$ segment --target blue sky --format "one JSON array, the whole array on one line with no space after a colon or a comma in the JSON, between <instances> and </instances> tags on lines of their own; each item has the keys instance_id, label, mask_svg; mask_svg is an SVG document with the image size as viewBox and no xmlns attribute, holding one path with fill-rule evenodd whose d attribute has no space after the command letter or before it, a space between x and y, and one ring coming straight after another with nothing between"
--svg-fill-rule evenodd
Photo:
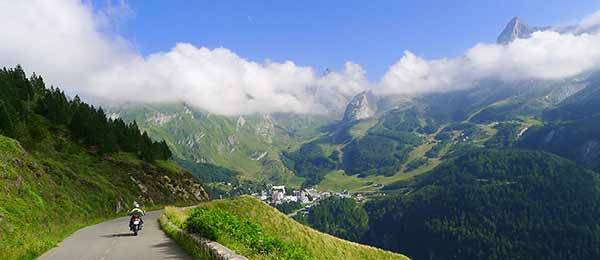
<instances>
[{"instance_id":1,"label":"blue sky","mask_svg":"<svg viewBox=\"0 0 600 260\"><path fill-rule=\"evenodd\" d=\"M188 42L198 46L228 48L245 58L256 61L268 59L276 61L292 60L298 64L313 67L320 70L327 68L339 69L347 59L361 64L371 78L379 78L407 49L424 58L452 57L459 55L478 42L493 42L508 20L514 16L518 16L528 23L536 25L550 25L571 23L600 8L599 1L558 1L554 0L502 1L475 0L453 1L246 1L129 0L128 5L134 13L119 27L119 33L131 41L142 54L167 51L178 42Z\"/></svg>"}]
</instances>

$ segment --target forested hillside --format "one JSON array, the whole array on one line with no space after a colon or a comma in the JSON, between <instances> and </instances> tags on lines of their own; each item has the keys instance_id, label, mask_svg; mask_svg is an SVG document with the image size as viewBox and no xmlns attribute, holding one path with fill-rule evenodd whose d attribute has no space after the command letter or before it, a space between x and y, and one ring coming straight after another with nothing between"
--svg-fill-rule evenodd
<instances>
[{"instance_id":1,"label":"forested hillside","mask_svg":"<svg viewBox=\"0 0 600 260\"><path fill-rule=\"evenodd\" d=\"M311 209L306 217L306 222L312 227L318 230L335 236L344 239L352 241L359 242L368 230L368 216L362 205L358 203L352 198L347 198L331 197L326 199L325 199Z\"/></svg>"},{"instance_id":2,"label":"forested hillside","mask_svg":"<svg viewBox=\"0 0 600 260\"><path fill-rule=\"evenodd\" d=\"M3 69L0 73L0 123L0 134L17 139L28 148L44 138L44 125L43 119L47 120L55 128L63 127L70 132L69 137L76 142L83 144L99 153L112 153L120 151L136 154L140 158L150 162L157 159L165 160L171 158L171 152L165 142L153 142L146 133L141 133L136 123L126 124L120 119L108 119L102 108L96 108L81 101L77 96L70 101L59 88L46 88L42 77L34 74L28 79L20 66L14 69Z\"/></svg>"},{"instance_id":3,"label":"forested hillside","mask_svg":"<svg viewBox=\"0 0 600 260\"><path fill-rule=\"evenodd\" d=\"M470 152L454 160L444 163L426 175L407 193L367 203L365 207L369 215L369 232L365 239L369 244L404 253L415 259L596 259L600 257L598 246L600 242L600 221L597 217L600 211L600 175L557 156L545 153L513 150L483 150Z\"/></svg>"},{"instance_id":4,"label":"forested hillside","mask_svg":"<svg viewBox=\"0 0 600 260\"><path fill-rule=\"evenodd\" d=\"M121 214L137 201L149 210L167 204L187 205L206 200L207 196L199 182L188 172L183 170L168 160L170 152L165 143L152 141L145 133L141 133L135 124L126 124L119 120L108 120L102 110L88 105L76 98L70 100L58 89L46 88L41 77L34 75L27 79L21 67L0 70L0 259L31 259L46 251L72 232L84 226Z\"/></svg>"}]
</instances>

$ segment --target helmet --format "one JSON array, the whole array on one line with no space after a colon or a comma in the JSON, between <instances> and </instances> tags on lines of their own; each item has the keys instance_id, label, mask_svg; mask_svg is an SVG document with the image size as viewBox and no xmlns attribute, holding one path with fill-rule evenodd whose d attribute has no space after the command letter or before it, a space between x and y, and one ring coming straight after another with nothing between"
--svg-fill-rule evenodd
<instances>
[{"instance_id":1,"label":"helmet","mask_svg":"<svg viewBox=\"0 0 600 260\"><path fill-rule=\"evenodd\" d=\"M136 202L133 203L134 207L134 208L138 208L141 206Z\"/></svg>"}]
</instances>

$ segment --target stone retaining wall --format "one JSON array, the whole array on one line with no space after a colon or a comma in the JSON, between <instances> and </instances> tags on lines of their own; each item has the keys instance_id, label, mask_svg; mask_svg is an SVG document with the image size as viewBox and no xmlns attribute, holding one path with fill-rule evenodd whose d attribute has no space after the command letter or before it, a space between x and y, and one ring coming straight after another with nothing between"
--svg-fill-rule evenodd
<instances>
[{"instance_id":1,"label":"stone retaining wall","mask_svg":"<svg viewBox=\"0 0 600 260\"><path fill-rule=\"evenodd\" d=\"M233 251L222 245L218 243L201 237L196 234L189 233L185 230L181 229L172 223L168 222L164 223L175 229L182 235L187 237L191 241L193 242L209 256L213 259L218 260L249 260L245 257L237 254Z\"/></svg>"}]
</instances>

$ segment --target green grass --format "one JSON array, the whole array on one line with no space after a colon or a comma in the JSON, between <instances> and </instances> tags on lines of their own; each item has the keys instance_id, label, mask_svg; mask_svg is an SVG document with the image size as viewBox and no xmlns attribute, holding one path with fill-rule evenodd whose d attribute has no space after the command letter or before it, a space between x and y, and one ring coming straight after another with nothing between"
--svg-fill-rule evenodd
<instances>
[{"instance_id":1,"label":"green grass","mask_svg":"<svg viewBox=\"0 0 600 260\"><path fill-rule=\"evenodd\" d=\"M169 161L159 160L154 163L154 164L159 167L167 171L169 171L173 173L186 174L186 172L179 166L173 161Z\"/></svg>"},{"instance_id":2,"label":"green grass","mask_svg":"<svg viewBox=\"0 0 600 260\"><path fill-rule=\"evenodd\" d=\"M180 194L174 194L157 179L165 176L170 179L172 185L190 191L196 182L190 174L184 175L180 170L176 172L154 165L143 162L128 154L116 154L104 157L94 155L68 139L52 133L29 151L25 151L17 141L0 135L0 259L33 259L53 246L79 228L117 216L114 207L119 201L124 209L135 200L141 202L145 207L152 208L167 204L189 204L199 201L191 197ZM133 177L146 188L146 193L142 194L140 187L129 178Z\"/></svg>"},{"instance_id":3,"label":"green grass","mask_svg":"<svg viewBox=\"0 0 600 260\"><path fill-rule=\"evenodd\" d=\"M286 259L295 260L312 259L314 258L304 252L307 250L294 242L284 241L266 233L262 227L251 220L239 218L231 213L218 208L206 208L200 207L192 210L190 215L186 222L186 228L189 232L203 236L213 241L218 241L230 245L234 248L241 249L237 251L245 252L253 258L258 257L270 259Z\"/></svg>"},{"instance_id":4,"label":"green grass","mask_svg":"<svg viewBox=\"0 0 600 260\"><path fill-rule=\"evenodd\" d=\"M349 191L351 193L370 193L379 191L383 186L381 185L388 185L402 181L407 181L412 179L431 170L441 163L439 159L430 159L428 164L409 172L401 172L389 177L377 175L373 175L362 178L355 176L348 176L342 171L334 171L326 175L323 181L318 185L318 190L325 191L335 191L339 192L345 190Z\"/></svg>"},{"instance_id":5,"label":"green grass","mask_svg":"<svg viewBox=\"0 0 600 260\"><path fill-rule=\"evenodd\" d=\"M320 232L299 223L266 204L250 196L243 196L238 198L226 200L217 200L199 204L199 208L225 213L232 216L241 221L248 221L258 226L265 237L270 237L303 249L306 256L313 259L409 259L403 255L343 240ZM258 254L242 245L237 240L226 239L222 241L216 240L239 254L245 255L251 259L273 259L272 255ZM184 229L192 210L183 210L169 209L164 213L177 224Z\"/></svg>"},{"instance_id":6,"label":"green grass","mask_svg":"<svg viewBox=\"0 0 600 260\"><path fill-rule=\"evenodd\" d=\"M318 185L318 189L322 191L333 191L340 192L346 190L352 193L370 193L375 192L381 189L382 185L387 185L401 181L409 180L434 168L440 163L440 159L430 159L428 163L413 170L406 172L402 169L394 175L388 177L379 175L372 175L364 177L350 176L345 174L343 170L339 170L328 173ZM434 145L434 143L425 143L412 150L405 165L424 157L425 153L431 149Z\"/></svg>"},{"instance_id":7,"label":"green grass","mask_svg":"<svg viewBox=\"0 0 600 260\"><path fill-rule=\"evenodd\" d=\"M340 192L344 190L351 191L370 186L374 185L373 181L369 177L365 178L361 178L354 176L349 176L345 174L343 170L338 170L330 173L325 176L324 180L319 183L318 189L324 191L333 191Z\"/></svg>"}]
</instances>

